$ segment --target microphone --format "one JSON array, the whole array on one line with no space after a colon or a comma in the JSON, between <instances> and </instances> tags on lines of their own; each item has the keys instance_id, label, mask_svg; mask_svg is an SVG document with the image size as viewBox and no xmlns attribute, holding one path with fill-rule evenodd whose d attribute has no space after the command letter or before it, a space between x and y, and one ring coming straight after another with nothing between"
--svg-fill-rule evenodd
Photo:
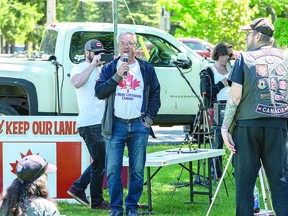
<instances>
[{"instance_id":1,"label":"microphone","mask_svg":"<svg viewBox=\"0 0 288 216\"><path fill-rule=\"evenodd\" d=\"M53 65L62 67L62 63L61 65L58 61L54 60L51 60L51 64Z\"/></svg>"},{"instance_id":2,"label":"microphone","mask_svg":"<svg viewBox=\"0 0 288 216\"><path fill-rule=\"evenodd\" d=\"M128 62L128 54L126 53L124 53L122 58L123 60L123 62ZM127 76L127 72L126 70L123 74L124 78L125 77Z\"/></svg>"},{"instance_id":3,"label":"microphone","mask_svg":"<svg viewBox=\"0 0 288 216\"><path fill-rule=\"evenodd\" d=\"M62 67L62 63L61 65L57 60L56 56L52 55L51 55L48 60L49 62L50 60L52 65L53 65Z\"/></svg>"}]
</instances>

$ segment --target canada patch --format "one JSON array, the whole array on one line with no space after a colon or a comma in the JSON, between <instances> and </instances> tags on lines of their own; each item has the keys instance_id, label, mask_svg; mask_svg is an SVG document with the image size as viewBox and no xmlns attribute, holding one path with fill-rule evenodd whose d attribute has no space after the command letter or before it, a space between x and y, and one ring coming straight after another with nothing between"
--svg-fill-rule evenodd
<instances>
[{"instance_id":1,"label":"canada patch","mask_svg":"<svg viewBox=\"0 0 288 216\"><path fill-rule=\"evenodd\" d=\"M282 106L274 107L276 106L267 106L262 104L258 104L256 110L257 113L259 113L271 116L278 116L287 115L288 113L288 106L287 104Z\"/></svg>"}]
</instances>

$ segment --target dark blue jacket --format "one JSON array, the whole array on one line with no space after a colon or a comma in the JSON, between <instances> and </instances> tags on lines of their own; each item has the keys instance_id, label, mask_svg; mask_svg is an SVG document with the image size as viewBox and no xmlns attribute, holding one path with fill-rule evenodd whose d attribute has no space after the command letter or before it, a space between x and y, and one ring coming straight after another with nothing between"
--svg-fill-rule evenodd
<instances>
[{"instance_id":1,"label":"dark blue jacket","mask_svg":"<svg viewBox=\"0 0 288 216\"><path fill-rule=\"evenodd\" d=\"M122 78L116 72L117 68L115 68L120 57L113 61L103 66L100 76L95 86L95 95L100 99L105 99L105 109L103 118L102 123L102 135L108 138L111 137L112 129L114 114L114 106L115 94L116 88ZM152 125L154 120L161 105L160 100L160 86L154 67L149 63L136 58L140 66L141 73L143 78L144 85L142 109L141 108L142 115L145 121Z\"/></svg>"}]
</instances>

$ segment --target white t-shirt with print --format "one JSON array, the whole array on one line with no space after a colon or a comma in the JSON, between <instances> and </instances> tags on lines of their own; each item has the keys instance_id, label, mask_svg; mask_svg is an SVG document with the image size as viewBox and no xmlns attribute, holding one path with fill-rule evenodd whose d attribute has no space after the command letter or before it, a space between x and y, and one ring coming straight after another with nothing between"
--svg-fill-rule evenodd
<instances>
[{"instance_id":1,"label":"white t-shirt with print","mask_svg":"<svg viewBox=\"0 0 288 216\"><path fill-rule=\"evenodd\" d=\"M122 79L119 83L116 89L115 101L114 106L114 113L117 117L125 119L129 119L136 118L141 116L141 111L143 100L143 95L144 85L139 63L137 61L133 64L129 65L129 70L127 73L127 77ZM117 63L117 70L118 70L123 61L119 60Z\"/></svg>"},{"instance_id":2,"label":"white t-shirt with print","mask_svg":"<svg viewBox=\"0 0 288 216\"><path fill-rule=\"evenodd\" d=\"M80 127L89 126L97 124L101 124L105 107L105 102L104 100L100 100L95 96L95 92L94 90L98 73L100 73L101 68L97 67L95 67L89 78L85 84L81 87L77 89L75 87L77 98L77 100L79 112L77 119L77 125L78 129ZM71 71L71 78L75 75L80 73L91 64L85 61L73 67Z\"/></svg>"}]
</instances>

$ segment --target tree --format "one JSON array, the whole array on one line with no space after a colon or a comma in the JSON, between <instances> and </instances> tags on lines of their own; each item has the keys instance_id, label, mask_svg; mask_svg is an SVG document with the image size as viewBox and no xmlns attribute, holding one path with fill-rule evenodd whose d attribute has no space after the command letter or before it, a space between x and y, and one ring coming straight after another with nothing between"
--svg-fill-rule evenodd
<instances>
[{"instance_id":1,"label":"tree","mask_svg":"<svg viewBox=\"0 0 288 216\"><path fill-rule=\"evenodd\" d=\"M280 46L281 47L288 47L288 19L287 21L288 15L288 5L286 0L251 0L250 6L252 7L257 6L257 10L255 14L255 17L269 17L274 25L275 28L274 37L276 40L276 45Z\"/></svg>"},{"instance_id":2,"label":"tree","mask_svg":"<svg viewBox=\"0 0 288 216\"><path fill-rule=\"evenodd\" d=\"M279 18L275 21L274 25L275 27L275 31L274 36L277 40L276 41L279 46L288 48L288 20L285 18Z\"/></svg>"},{"instance_id":3,"label":"tree","mask_svg":"<svg viewBox=\"0 0 288 216\"><path fill-rule=\"evenodd\" d=\"M86 22L106 22L113 23L113 11L111 2L90 2L88 1L82 2L78 0L59 0L59 4L57 4L57 20L60 22L71 22L79 21ZM159 26L159 16L161 8L157 0L136 0L123 0L118 2L118 23L133 24L133 18L136 24L146 24L154 27ZM131 13L129 13L128 8L129 8ZM128 9L126 6L127 3Z\"/></svg>"},{"instance_id":4,"label":"tree","mask_svg":"<svg viewBox=\"0 0 288 216\"><path fill-rule=\"evenodd\" d=\"M233 0L160 0L160 3L166 6L167 10L170 10L172 14L171 18L171 22L175 24L176 26L175 36L184 37L196 37L201 38L215 44L224 41L232 44L235 49L244 50L245 44L244 35L240 32L239 27L247 24L257 17L270 17L271 21L273 22L279 17L283 16L288 17L288 6L285 0L242 0L244 1Z\"/></svg>"},{"instance_id":5,"label":"tree","mask_svg":"<svg viewBox=\"0 0 288 216\"><path fill-rule=\"evenodd\" d=\"M36 5L32 5L29 3L25 4L15 1L5 0L1 0L1 4L5 6L0 8L1 20L1 31L2 35L5 39L6 43L6 52L8 52L9 43L11 46L11 52L13 52L16 40L19 41L25 41L29 33L33 31L38 20L40 20L43 15L37 12Z\"/></svg>"},{"instance_id":6,"label":"tree","mask_svg":"<svg viewBox=\"0 0 288 216\"><path fill-rule=\"evenodd\" d=\"M254 10L249 8L249 0L238 1L238 0L223 1L215 0L165 0L161 0L161 3L165 5L167 9L172 12L172 17L171 22L177 22L178 28L176 29L175 36L184 37L196 37L201 38L215 44L224 41L232 44L235 49L244 49L245 46L244 41L244 34L241 34L239 27L249 22L249 17L253 16ZM247 14L243 17L243 11Z\"/></svg>"}]
</instances>

